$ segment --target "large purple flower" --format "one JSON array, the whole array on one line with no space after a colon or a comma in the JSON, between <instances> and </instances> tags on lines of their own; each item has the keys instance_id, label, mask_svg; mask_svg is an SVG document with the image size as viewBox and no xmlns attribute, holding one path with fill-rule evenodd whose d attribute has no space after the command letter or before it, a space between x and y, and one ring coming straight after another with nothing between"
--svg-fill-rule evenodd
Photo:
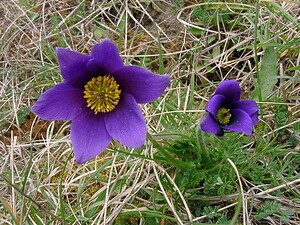
<instances>
[{"instance_id":1,"label":"large purple flower","mask_svg":"<svg viewBox=\"0 0 300 225\"><path fill-rule=\"evenodd\" d=\"M229 130L237 132L243 132L248 135L252 135L252 127L258 123L258 107L255 101L251 100L246 100L240 101L241 88L236 80L226 80L220 83L220 84L206 106L207 116L200 125L201 129L206 132L214 134L220 136L224 135L224 130Z\"/></svg>"},{"instance_id":2,"label":"large purple flower","mask_svg":"<svg viewBox=\"0 0 300 225\"><path fill-rule=\"evenodd\" d=\"M106 38L105 40L97 44L92 48L91 55L87 55L62 48L57 48L56 51L61 71L64 81L56 85L51 89L43 93L32 107L32 111L45 120L72 120L71 127L71 139L74 150L75 158L78 163L84 163L104 151L110 143L111 139L115 139L126 146L134 148L142 147L145 141L147 131L144 119L138 103L146 103L154 100L160 96L169 83L169 75L157 75L143 68L135 66L124 66L123 62L118 53L117 47Z\"/></svg>"}]
</instances>

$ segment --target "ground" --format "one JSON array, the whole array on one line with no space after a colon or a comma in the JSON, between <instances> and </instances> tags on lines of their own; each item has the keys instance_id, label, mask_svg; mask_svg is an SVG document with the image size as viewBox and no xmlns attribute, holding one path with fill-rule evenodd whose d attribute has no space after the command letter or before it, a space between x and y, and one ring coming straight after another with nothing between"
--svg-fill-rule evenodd
<instances>
[{"instance_id":1,"label":"ground","mask_svg":"<svg viewBox=\"0 0 300 225\"><path fill-rule=\"evenodd\" d=\"M300 192L299 162L300 118L299 94L300 48L300 6L298 1L262 1L258 4L254 1L193 1L169 0L147 1L133 0L123 1L57 0L51 1L5 0L0 3L1 70L0 107L0 224L213 224L299 224ZM84 164L76 164L70 139L70 121L44 121L32 112L30 108L42 93L62 81L55 48L63 47L90 55L92 46L107 37L117 45L124 64L141 66L156 73L168 73L172 81L159 99L141 106L149 130L145 147L138 149L126 148L115 140L104 153ZM222 80L236 79L242 88L242 99L255 99L260 109L259 124L255 126L251 138L242 133L227 132L222 138L199 131L199 124L205 116L205 105ZM211 157L205 160L205 150Z\"/></svg>"}]
</instances>

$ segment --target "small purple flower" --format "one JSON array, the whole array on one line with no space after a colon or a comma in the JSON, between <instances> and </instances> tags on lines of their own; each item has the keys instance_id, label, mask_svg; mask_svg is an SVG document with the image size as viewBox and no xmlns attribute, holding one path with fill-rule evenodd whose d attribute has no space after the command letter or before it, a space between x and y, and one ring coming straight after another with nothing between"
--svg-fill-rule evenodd
<instances>
[{"instance_id":1,"label":"small purple flower","mask_svg":"<svg viewBox=\"0 0 300 225\"><path fill-rule=\"evenodd\" d=\"M206 106L207 115L200 125L201 129L206 132L214 134L220 136L224 135L224 130L229 130L237 132L243 132L248 135L252 135L252 127L258 123L258 107L255 101L251 100L246 100L240 101L241 88L236 80L226 80L221 82L213 95L210 99Z\"/></svg>"},{"instance_id":2,"label":"small purple flower","mask_svg":"<svg viewBox=\"0 0 300 225\"><path fill-rule=\"evenodd\" d=\"M62 48L57 48L56 51L61 71L64 81L56 85L51 89L43 93L32 107L32 111L45 120L71 120L71 139L74 150L75 158L78 163L83 163L103 152L107 147L112 139L116 139L127 147L136 148L142 147L146 139L147 128L141 111L138 104L148 103L159 97L165 89L169 83L169 75L157 75L143 68L135 66L124 66L123 62L116 47L110 40L106 39L92 48L91 55L87 55Z\"/></svg>"}]
</instances>

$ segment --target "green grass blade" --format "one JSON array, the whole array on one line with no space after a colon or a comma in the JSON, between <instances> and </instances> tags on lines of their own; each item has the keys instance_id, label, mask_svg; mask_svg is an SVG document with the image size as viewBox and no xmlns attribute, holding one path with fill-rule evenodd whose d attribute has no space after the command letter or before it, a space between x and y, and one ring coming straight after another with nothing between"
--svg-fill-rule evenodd
<instances>
[{"instance_id":1,"label":"green grass blade","mask_svg":"<svg viewBox=\"0 0 300 225\"><path fill-rule=\"evenodd\" d=\"M159 52L159 73L161 74L165 74L164 64L163 59L162 48L160 40L160 36L158 32L157 33L158 48Z\"/></svg>"},{"instance_id":2,"label":"green grass blade","mask_svg":"<svg viewBox=\"0 0 300 225\"><path fill-rule=\"evenodd\" d=\"M283 16L283 17L289 21L295 26L299 29L300 29L300 27L299 23L296 19L295 17L294 17L282 7L281 6L281 5L275 2L267 2L266 5L268 9Z\"/></svg>"}]
</instances>

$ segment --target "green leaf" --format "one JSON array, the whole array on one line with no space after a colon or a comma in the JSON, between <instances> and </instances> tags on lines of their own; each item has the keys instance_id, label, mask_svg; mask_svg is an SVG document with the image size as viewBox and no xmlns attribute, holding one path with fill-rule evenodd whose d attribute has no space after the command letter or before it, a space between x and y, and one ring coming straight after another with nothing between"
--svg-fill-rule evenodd
<instances>
[{"instance_id":1,"label":"green leaf","mask_svg":"<svg viewBox=\"0 0 300 225\"><path fill-rule=\"evenodd\" d=\"M275 13L280 15L289 21L295 26L299 29L300 27L298 22L297 21L296 17L295 17L292 15L282 7L280 3L273 2L269 2L267 3L266 4L267 8L272 11L275 12Z\"/></svg>"},{"instance_id":2,"label":"green leaf","mask_svg":"<svg viewBox=\"0 0 300 225\"><path fill-rule=\"evenodd\" d=\"M190 27L188 30L188 32L189 32L196 35L200 35L204 33L204 31L194 27Z\"/></svg>"},{"instance_id":3,"label":"green leaf","mask_svg":"<svg viewBox=\"0 0 300 225\"><path fill-rule=\"evenodd\" d=\"M160 74L164 74L165 72L163 58L162 50L162 46L160 40L159 32L157 32L158 49L159 51L159 72Z\"/></svg>"},{"instance_id":4,"label":"green leaf","mask_svg":"<svg viewBox=\"0 0 300 225\"><path fill-rule=\"evenodd\" d=\"M252 94L252 98L257 100L259 95L261 92L262 100L266 100L268 96L272 93L274 85L277 83L278 78L276 65L277 57L274 48L270 46L267 46L264 52L264 55L262 59L260 71L259 75L260 77L260 83L257 87Z\"/></svg>"},{"instance_id":5,"label":"green leaf","mask_svg":"<svg viewBox=\"0 0 300 225\"><path fill-rule=\"evenodd\" d=\"M30 115L31 109L28 107L25 108L18 111L20 112L18 112L17 117L19 124L23 124L26 120L29 115Z\"/></svg>"},{"instance_id":6,"label":"green leaf","mask_svg":"<svg viewBox=\"0 0 300 225\"><path fill-rule=\"evenodd\" d=\"M286 71L291 71L300 70L300 66L295 66L290 68Z\"/></svg>"}]
</instances>

